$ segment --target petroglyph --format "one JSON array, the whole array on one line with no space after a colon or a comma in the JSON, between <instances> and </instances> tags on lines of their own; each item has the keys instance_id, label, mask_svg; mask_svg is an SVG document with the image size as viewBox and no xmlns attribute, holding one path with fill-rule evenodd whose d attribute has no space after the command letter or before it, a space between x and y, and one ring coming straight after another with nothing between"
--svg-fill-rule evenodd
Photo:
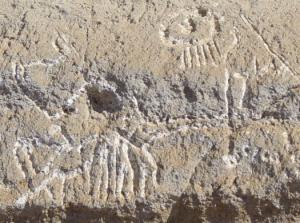
<instances>
[{"instance_id":1,"label":"petroglyph","mask_svg":"<svg viewBox=\"0 0 300 223\"><path fill-rule=\"evenodd\" d=\"M57 169L56 169L50 174L41 182L39 186L35 187L23 194L16 200L15 205L19 207L24 207L28 201L38 194L42 191L49 191L49 186L53 181L57 179L61 181L62 188L64 187L65 180L74 178L80 174L80 170L79 168L72 171L66 173ZM59 197L62 198L64 197L64 190L63 188ZM61 203L61 202L62 201L58 202Z\"/></svg>"},{"instance_id":2,"label":"petroglyph","mask_svg":"<svg viewBox=\"0 0 300 223\"><path fill-rule=\"evenodd\" d=\"M48 98L45 98L44 94L45 88L51 88L51 75L49 76L50 71L53 67L58 66L64 64L70 55L76 53L76 49L70 45L67 37L63 34L58 33L52 43L52 46L58 54L58 56L54 58L45 58L37 60L33 60L27 63L20 61L12 61L11 64L12 76L17 85L24 94L23 95L31 104L45 114L48 119L51 120L59 119L65 113L74 112L78 111L74 108L74 104L79 97L86 92L86 88L87 82L83 81L82 85L78 88L73 90L72 95L68 98L66 100L61 111L54 114L49 114L51 113L40 104L45 104L45 101L48 101ZM34 98L37 94L40 98ZM36 75L32 75L35 71ZM79 71L81 69L75 68ZM41 70L38 68L44 68Z\"/></svg>"},{"instance_id":3,"label":"petroglyph","mask_svg":"<svg viewBox=\"0 0 300 223\"><path fill-rule=\"evenodd\" d=\"M241 110L243 107L243 102L244 98L247 88L247 84L248 74L246 73L242 74L238 73L229 74L228 70L226 68L224 76L224 92L225 110L224 115L229 116L234 114L235 113L235 109Z\"/></svg>"},{"instance_id":4,"label":"petroglyph","mask_svg":"<svg viewBox=\"0 0 300 223\"><path fill-rule=\"evenodd\" d=\"M229 111L229 94L228 96L229 84L230 77L229 73L227 69L225 69L224 78L225 79L224 82L224 93L225 109L225 115L227 115L228 117Z\"/></svg>"},{"instance_id":5,"label":"petroglyph","mask_svg":"<svg viewBox=\"0 0 300 223\"><path fill-rule=\"evenodd\" d=\"M22 207L31 199L38 195L42 190L53 195L49 196L53 198L53 203L59 205L63 205L64 187L66 180L71 179L82 173L82 168L80 167L73 168L69 170L64 170L59 166L53 162L59 158L59 157L68 156L68 153L74 151L80 153L82 147L95 140L95 136L91 136L84 139L80 145L73 145L62 132L61 127L57 125L51 125L48 131L48 136L43 138L38 137L26 138L19 138L16 143L12 151L15 161L16 167L21 173L22 177L28 184L28 190L22 193L16 201L15 204L20 207ZM56 181L59 187L60 194L52 194L51 191L51 184ZM36 150L43 150L42 159ZM45 163L42 166L41 163Z\"/></svg>"},{"instance_id":6,"label":"petroglyph","mask_svg":"<svg viewBox=\"0 0 300 223\"><path fill-rule=\"evenodd\" d=\"M85 177L90 185L90 193L92 196L94 202L104 201L114 199L129 199L136 196L145 197L146 191L146 182L150 183L154 188L157 185L156 178L157 167L154 159L145 147L140 148L132 144L126 139L115 132L113 132L104 137L101 137L89 161L85 166ZM136 167L133 166L132 159L137 161Z\"/></svg>"},{"instance_id":7,"label":"petroglyph","mask_svg":"<svg viewBox=\"0 0 300 223\"><path fill-rule=\"evenodd\" d=\"M271 56L272 56L277 59L281 62L283 67L289 71L292 75L298 75L296 71L291 67L289 63L283 56L279 54L275 51L272 48L261 34L257 28L244 14L240 14L240 16L242 20L248 27L252 32L254 32L257 37L263 44L265 48Z\"/></svg>"},{"instance_id":8,"label":"petroglyph","mask_svg":"<svg viewBox=\"0 0 300 223\"><path fill-rule=\"evenodd\" d=\"M13 150L13 154L15 159L16 166L22 174L23 178L28 184L28 191L23 193L16 201L15 204L20 207L24 206L28 200L30 198L43 189L48 189L47 184L45 180L37 187L33 185L36 179L44 175L49 174L49 170L53 160L53 158L49 157L48 165L44 166L44 168L39 170L39 169L35 167L34 156L33 151L34 147L40 145L37 139L18 139Z\"/></svg>"},{"instance_id":9,"label":"petroglyph","mask_svg":"<svg viewBox=\"0 0 300 223\"><path fill-rule=\"evenodd\" d=\"M75 151L80 152L81 147L86 145L94 140L94 136L86 138L82 143L82 145L70 145L67 139L62 135L63 142L60 144L51 140L47 143L43 140L37 138L27 139L20 139L17 141L13 150L13 154L15 158L16 167L21 171L23 179L28 183L28 190L22 193L18 198L15 203L18 207L23 207L29 201L39 194L41 191L45 191L50 194L53 199L52 203L59 205L63 205L65 189L64 189L66 180L69 180L82 174L82 169L80 166L69 170L62 170L60 166L55 166L54 161L59 157L68 155L68 152ZM32 152L35 147L39 147L39 149L47 148L50 152L47 156L47 161L43 167L35 167L34 157L37 158L37 153ZM51 190L52 184L55 182L59 187L58 194L52 194ZM56 128L56 131L53 126L50 134L61 134L60 128Z\"/></svg>"},{"instance_id":10,"label":"petroglyph","mask_svg":"<svg viewBox=\"0 0 300 223\"><path fill-rule=\"evenodd\" d=\"M298 220L300 207L300 125L300 77L300 59L299 18L300 1L231 1L161 0L141 1L134 0L74 1L1 1L0 24L0 155L0 222L181 222L289 222Z\"/></svg>"},{"instance_id":11,"label":"petroglyph","mask_svg":"<svg viewBox=\"0 0 300 223\"><path fill-rule=\"evenodd\" d=\"M57 33L56 39L52 42L52 46L59 55L58 57L54 58L45 58L38 60L33 60L27 63L13 61L12 64L12 72L14 76L15 76L17 80L24 80L24 75L26 72L27 76L30 72L30 68L36 66L44 66L48 68L65 62L65 61L72 52L76 52L74 48L70 49L69 42L67 38L64 34Z\"/></svg>"},{"instance_id":12,"label":"petroglyph","mask_svg":"<svg viewBox=\"0 0 300 223\"><path fill-rule=\"evenodd\" d=\"M25 140L18 140L13 150L13 154L14 154L16 159L17 169L18 167L21 173L22 171L22 177L23 175L24 179L29 180L33 178L36 174L36 171L33 166L32 157L33 148L32 144Z\"/></svg>"},{"instance_id":13,"label":"petroglyph","mask_svg":"<svg viewBox=\"0 0 300 223\"><path fill-rule=\"evenodd\" d=\"M114 131L110 134L99 138L92 137L85 140L80 146L73 146L69 144L67 139L62 136L65 142L58 145L55 142L51 147L56 153L48 161L47 165L42 168L42 171L35 169L31 156L34 142L38 144L37 139L33 140L18 140L13 151L15 158L17 167L22 173L23 178L29 183L34 182L38 179L43 178L43 180L38 183L31 185L27 192L23 193L15 203L19 206L24 206L28 200L32 198L42 191L51 191L50 187L55 180L60 182L60 191L64 192L64 184L67 179L71 179L77 176L82 176L88 185L89 189L88 193L91 195L94 203L112 201L116 199L131 199L137 197L146 197L146 184L153 189L157 187L157 179L156 181L157 167L156 162L152 156L147 150L146 146L138 147L129 142L129 141ZM95 140L98 141L91 154L88 160L83 159L82 166L66 171L62 171L59 166L54 166L53 161L59 156L65 156L71 151L76 151L81 154L86 145ZM59 196L52 196L55 204L63 202L59 198L64 197L64 193ZM51 131L54 134L60 134L60 129Z\"/></svg>"},{"instance_id":14,"label":"petroglyph","mask_svg":"<svg viewBox=\"0 0 300 223\"><path fill-rule=\"evenodd\" d=\"M46 67L46 69L51 68L54 66L60 65L60 64L64 63L68 56L69 55L73 52L69 46L68 45L68 41L66 37L62 34L58 33L56 39L53 41L52 46L59 55L58 57L49 59L50 58L45 58L37 60L33 60L27 63L25 63L21 61L12 61L11 64L12 74L18 84L24 84L29 83L32 81L30 76L31 70L33 67L40 66Z\"/></svg>"},{"instance_id":15,"label":"petroglyph","mask_svg":"<svg viewBox=\"0 0 300 223\"><path fill-rule=\"evenodd\" d=\"M238 73L234 73L232 76L231 81L231 91L233 103L233 107L235 107L239 109L242 109L243 105L243 100L246 90L246 83L248 76L246 75L242 75Z\"/></svg>"},{"instance_id":16,"label":"petroglyph","mask_svg":"<svg viewBox=\"0 0 300 223\"><path fill-rule=\"evenodd\" d=\"M169 15L161 25L159 32L161 41L169 47L182 49L182 52L180 56L180 68L183 69L202 68L209 65L213 66L217 66L226 60L229 49L225 52L221 52L216 36L220 31L220 18L208 9L182 9L180 12ZM235 29L231 32L233 40L232 43L233 46L237 44L237 38L235 34Z\"/></svg>"},{"instance_id":17,"label":"petroglyph","mask_svg":"<svg viewBox=\"0 0 300 223\"><path fill-rule=\"evenodd\" d=\"M156 141L170 136L180 132L184 132L188 130L199 130L197 126L182 125L170 132L165 132L157 131L151 136L149 140L140 147L136 146L116 132L112 132L100 137L94 136L83 139L80 145L73 145L62 133L61 127L56 125L51 125L48 132L50 139L47 141L37 138L27 139L18 139L13 150L16 162L16 166L22 173L23 178L28 183L29 187L27 191L23 192L15 202L17 206L22 207L29 201L43 191L48 193L54 204L63 205L65 194L65 182L75 177L82 176L88 185L89 189L87 193L92 197L92 201L97 204L109 201L131 199L138 197L145 197L149 188L151 193L158 186L156 176L158 168L154 159L148 150ZM72 151L77 151L81 156L83 162L81 166L68 170L63 170L58 166L54 166L54 160L59 157L66 156ZM41 150L45 146L55 153L48 157L47 163L41 168L35 168L34 153L32 152L36 146ZM83 152L91 142L97 142L93 148L88 159L84 158ZM56 193L52 193L52 188L55 181L59 189ZM52 140L56 137L56 141Z\"/></svg>"}]
</instances>

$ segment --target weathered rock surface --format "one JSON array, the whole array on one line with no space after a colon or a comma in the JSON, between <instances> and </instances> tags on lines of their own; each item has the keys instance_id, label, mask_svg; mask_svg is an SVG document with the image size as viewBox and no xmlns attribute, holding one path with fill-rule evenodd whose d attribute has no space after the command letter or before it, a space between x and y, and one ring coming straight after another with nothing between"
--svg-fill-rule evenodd
<instances>
[{"instance_id":1,"label":"weathered rock surface","mask_svg":"<svg viewBox=\"0 0 300 223\"><path fill-rule=\"evenodd\" d=\"M148 0L83 0L61 1L32 0L12 1L0 0L0 208L0 222L203 222L220 223L243 222L300 222L300 1L274 0L270 1L240 0L225 1L177 0L172 1Z\"/></svg>"}]
</instances>

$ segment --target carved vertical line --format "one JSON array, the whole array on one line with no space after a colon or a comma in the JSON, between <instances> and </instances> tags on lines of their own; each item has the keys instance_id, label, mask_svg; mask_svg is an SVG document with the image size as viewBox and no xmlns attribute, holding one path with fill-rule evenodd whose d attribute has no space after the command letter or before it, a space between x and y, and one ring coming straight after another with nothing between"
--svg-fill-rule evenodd
<instances>
[{"instance_id":1,"label":"carved vertical line","mask_svg":"<svg viewBox=\"0 0 300 223\"><path fill-rule=\"evenodd\" d=\"M115 196L116 189L116 185L117 169L117 150L116 146L117 142L117 139L114 139L114 143L111 145L110 146L110 152L109 169L110 174L109 181L109 191L112 196Z\"/></svg>"},{"instance_id":2,"label":"carved vertical line","mask_svg":"<svg viewBox=\"0 0 300 223\"><path fill-rule=\"evenodd\" d=\"M229 97L228 93L229 87L229 74L227 68L225 71L224 78L225 76L224 85L224 94L225 108L225 112L228 117L229 115Z\"/></svg>"},{"instance_id":3,"label":"carved vertical line","mask_svg":"<svg viewBox=\"0 0 300 223\"><path fill-rule=\"evenodd\" d=\"M65 201L66 190L65 186L65 182L66 180L64 176L61 180L61 184L60 193L61 196L60 197L61 201L60 202L61 206L63 206Z\"/></svg>"},{"instance_id":4,"label":"carved vertical line","mask_svg":"<svg viewBox=\"0 0 300 223\"><path fill-rule=\"evenodd\" d=\"M180 69L185 70L186 69L185 58L185 53L184 50L180 56Z\"/></svg>"},{"instance_id":5,"label":"carved vertical line","mask_svg":"<svg viewBox=\"0 0 300 223\"><path fill-rule=\"evenodd\" d=\"M140 197L144 198L145 196L145 191L146 175L146 171L144 166L141 162L139 165L140 176L139 174L139 193Z\"/></svg>"},{"instance_id":6,"label":"carved vertical line","mask_svg":"<svg viewBox=\"0 0 300 223\"><path fill-rule=\"evenodd\" d=\"M200 50L200 54L202 59L202 63L205 67L206 65L206 56L204 51L204 47L203 45L199 46L198 50L199 49Z\"/></svg>"},{"instance_id":7,"label":"carved vertical line","mask_svg":"<svg viewBox=\"0 0 300 223\"><path fill-rule=\"evenodd\" d=\"M194 46L193 48L195 56L195 62L197 67L200 67L200 60L198 52L198 46Z\"/></svg>"},{"instance_id":8,"label":"carved vertical line","mask_svg":"<svg viewBox=\"0 0 300 223\"><path fill-rule=\"evenodd\" d=\"M189 47L189 52L190 58L191 68L194 67L195 67L195 62L196 64L195 59L195 55L193 53L193 46L191 47Z\"/></svg>"},{"instance_id":9,"label":"carved vertical line","mask_svg":"<svg viewBox=\"0 0 300 223\"><path fill-rule=\"evenodd\" d=\"M101 153L102 145L99 145L94 151L91 163L90 174L90 184L91 186L90 193L93 197L94 201L98 200L99 198L100 186L100 182L101 172L99 172L100 168L99 170L100 165L99 165Z\"/></svg>"},{"instance_id":10,"label":"carved vertical line","mask_svg":"<svg viewBox=\"0 0 300 223\"><path fill-rule=\"evenodd\" d=\"M209 48L208 44L204 44L204 52L206 56L208 62L214 65L214 61Z\"/></svg>"},{"instance_id":11,"label":"carved vertical line","mask_svg":"<svg viewBox=\"0 0 300 223\"><path fill-rule=\"evenodd\" d=\"M124 186L125 171L126 167L126 162L124 160L124 148L127 146L123 143L125 142L120 142L119 155L119 164L118 173L117 186L116 191L118 198L121 194L122 190Z\"/></svg>"},{"instance_id":12,"label":"carved vertical line","mask_svg":"<svg viewBox=\"0 0 300 223\"><path fill-rule=\"evenodd\" d=\"M214 43L212 42L208 44L209 49L214 62L215 63L217 62L219 58L217 50L215 47Z\"/></svg>"},{"instance_id":13,"label":"carved vertical line","mask_svg":"<svg viewBox=\"0 0 300 223\"><path fill-rule=\"evenodd\" d=\"M220 58L222 57L219 46L218 46L217 42L213 37L213 44L217 51Z\"/></svg>"},{"instance_id":14,"label":"carved vertical line","mask_svg":"<svg viewBox=\"0 0 300 223\"><path fill-rule=\"evenodd\" d=\"M186 47L188 48L185 48L185 59L187 67L190 68L192 67L192 60L191 56L190 47Z\"/></svg>"},{"instance_id":15,"label":"carved vertical line","mask_svg":"<svg viewBox=\"0 0 300 223\"><path fill-rule=\"evenodd\" d=\"M85 187L88 191L89 194L91 194L91 178L90 174L91 170L91 164L90 162L86 162L83 167L83 178L85 183Z\"/></svg>"},{"instance_id":16,"label":"carved vertical line","mask_svg":"<svg viewBox=\"0 0 300 223\"><path fill-rule=\"evenodd\" d=\"M126 191L129 195L134 194L134 171L131 164L128 153L128 148L129 150L127 143L126 146L122 148L123 155L123 159L124 161L127 165L126 173L127 177L127 191Z\"/></svg>"},{"instance_id":17,"label":"carved vertical line","mask_svg":"<svg viewBox=\"0 0 300 223\"><path fill-rule=\"evenodd\" d=\"M101 196L102 201L103 200L106 200L108 195L109 181L109 164L108 155L109 151L107 147L107 145L104 149L103 153L103 157L101 158L102 168L103 173L102 178Z\"/></svg>"}]
</instances>

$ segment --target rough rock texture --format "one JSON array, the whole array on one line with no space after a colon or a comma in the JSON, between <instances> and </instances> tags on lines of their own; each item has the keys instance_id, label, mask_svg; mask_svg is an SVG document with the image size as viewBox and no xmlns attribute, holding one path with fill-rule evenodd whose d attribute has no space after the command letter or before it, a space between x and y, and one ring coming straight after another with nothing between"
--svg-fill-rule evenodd
<instances>
[{"instance_id":1,"label":"rough rock texture","mask_svg":"<svg viewBox=\"0 0 300 223\"><path fill-rule=\"evenodd\" d=\"M216 0L212 1L190 0L50 0L0 0L0 214L0 222L190 222L230 223L235 222L300 222L300 1L296 0Z\"/></svg>"}]
</instances>

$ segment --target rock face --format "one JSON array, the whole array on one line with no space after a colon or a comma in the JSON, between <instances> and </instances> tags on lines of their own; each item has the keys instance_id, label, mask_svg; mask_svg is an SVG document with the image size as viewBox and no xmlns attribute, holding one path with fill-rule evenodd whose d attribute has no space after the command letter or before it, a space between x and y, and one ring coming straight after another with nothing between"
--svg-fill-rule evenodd
<instances>
[{"instance_id":1,"label":"rock face","mask_svg":"<svg viewBox=\"0 0 300 223\"><path fill-rule=\"evenodd\" d=\"M237 222L300 222L300 1L217 0L213 1L189 0L164 1L160 0L82 0L62 1L32 0L14 1L0 0L0 158L0 222L9 222L190 222L230 223Z\"/></svg>"}]
</instances>

